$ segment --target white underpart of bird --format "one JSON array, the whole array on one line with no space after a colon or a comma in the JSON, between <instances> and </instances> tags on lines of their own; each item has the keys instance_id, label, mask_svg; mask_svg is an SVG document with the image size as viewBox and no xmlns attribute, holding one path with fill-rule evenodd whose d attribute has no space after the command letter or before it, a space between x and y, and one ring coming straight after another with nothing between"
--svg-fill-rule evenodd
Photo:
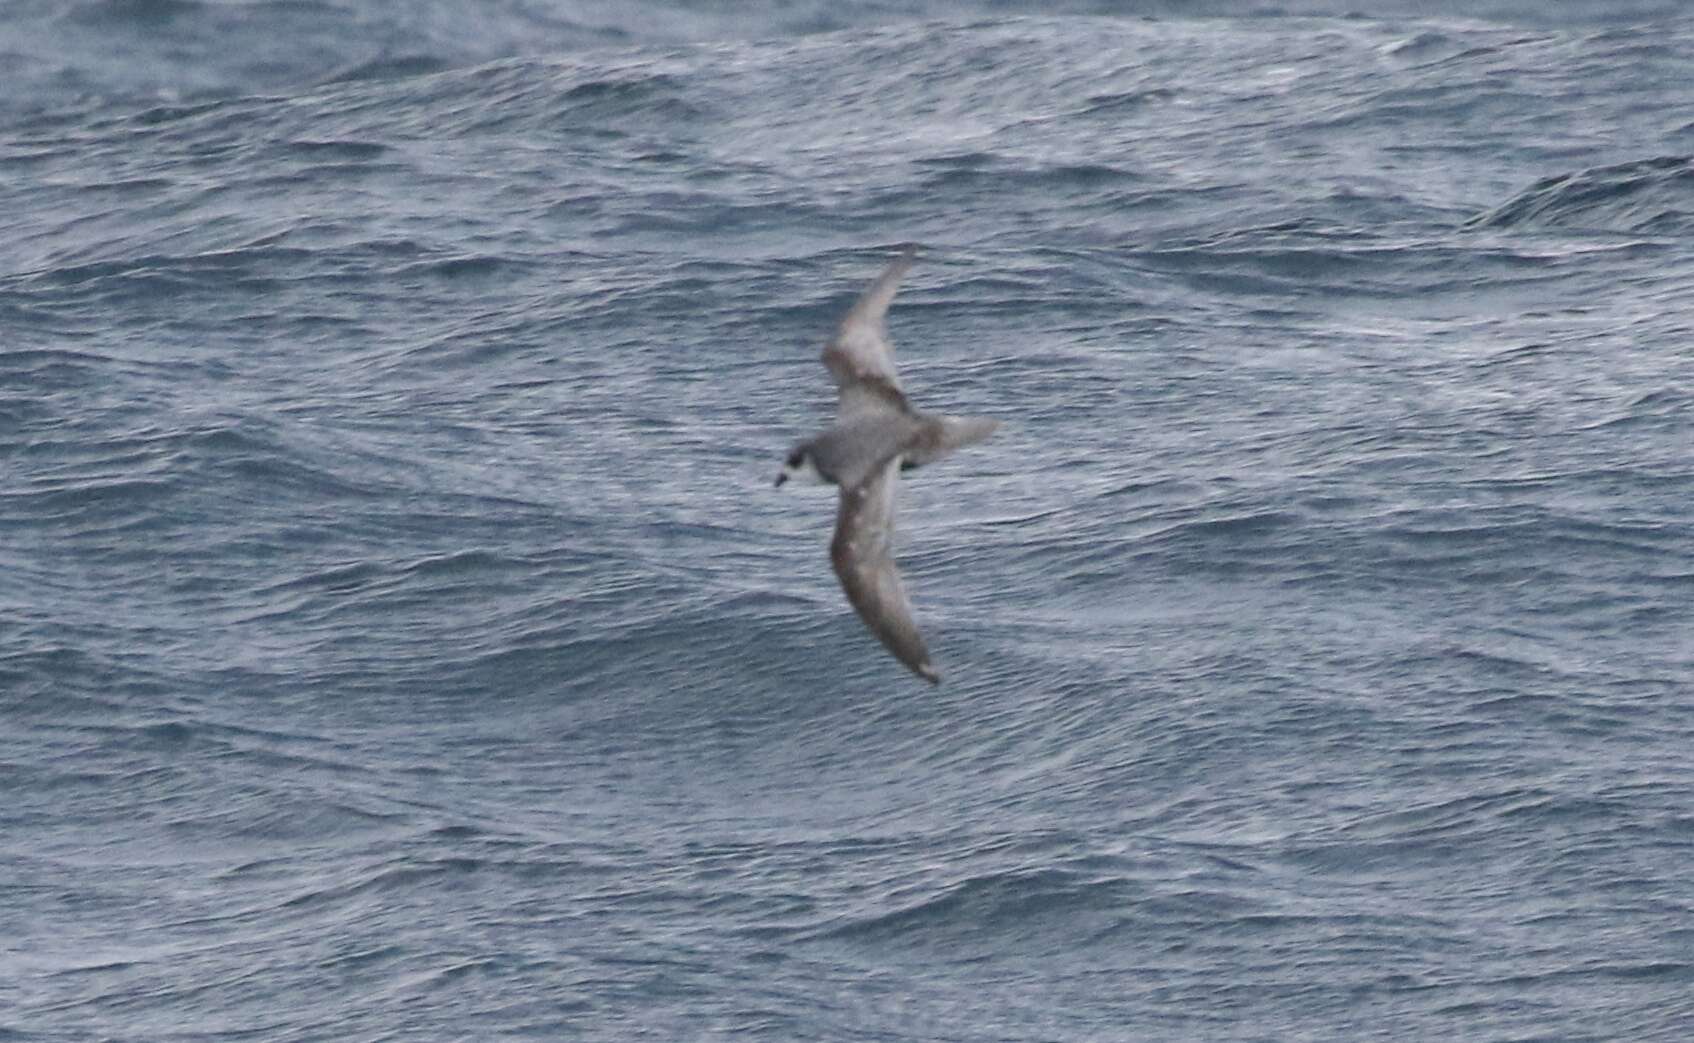
<instances>
[{"instance_id":1,"label":"white underpart of bird","mask_svg":"<svg viewBox=\"0 0 1694 1043\"><path fill-rule=\"evenodd\" d=\"M775 484L797 479L834 484L839 492L836 526L830 549L831 564L849 600L866 626L901 663L932 684L941 680L918 628L893 555L897 491L900 475L988 437L1000 424L994 419L929 414L912 407L900 382L885 319L901 278L914 262L916 249L908 246L881 272L845 316L821 355L839 390L835 424L791 450Z\"/></svg>"}]
</instances>

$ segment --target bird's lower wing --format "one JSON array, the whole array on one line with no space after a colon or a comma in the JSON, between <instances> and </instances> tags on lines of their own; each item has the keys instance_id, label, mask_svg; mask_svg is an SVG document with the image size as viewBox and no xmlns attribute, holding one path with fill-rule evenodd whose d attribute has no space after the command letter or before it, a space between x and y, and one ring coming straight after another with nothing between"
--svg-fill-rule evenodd
<instances>
[{"instance_id":1,"label":"bird's lower wing","mask_svg":"<svg viewBox=\"0 0 1694 1043\"><path fill-rule=\"evenodd\" d=\"M893 558L894 508L900 462L897 457L883 464L877 472L856 486L841 489L837 525L831 547L831 563L852 605L873 634L910 670L934 684L941 678L931 663L928 650L912 616L911 607Z\"/></svg>"}]
</instances>

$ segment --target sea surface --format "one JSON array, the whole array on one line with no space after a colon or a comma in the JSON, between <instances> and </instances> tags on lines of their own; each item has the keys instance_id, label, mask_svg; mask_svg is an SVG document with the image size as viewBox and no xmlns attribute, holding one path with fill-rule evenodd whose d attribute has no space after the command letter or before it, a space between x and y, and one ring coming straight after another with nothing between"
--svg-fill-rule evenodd
<instances>
[{"instance_id":1,"label":"sea surface","mask_svg":"<svg viewBox=\"0 0 1694 1043\"><path fill-rule=\"evenodd\" d=\"M1682 1041L1694 1037L1694 18L1684 3L742 1L14 0L0 7L0 1041ZM828 566L832 493L771 486L787 448L827 424L835 401L817 352L841 311L903 243L922 251L889 318L908 392L921 408L1001 419L996 436L902 482L900 563L944 682L934 689L905 672L854 618Z\"/></svg>"}]
</instances>

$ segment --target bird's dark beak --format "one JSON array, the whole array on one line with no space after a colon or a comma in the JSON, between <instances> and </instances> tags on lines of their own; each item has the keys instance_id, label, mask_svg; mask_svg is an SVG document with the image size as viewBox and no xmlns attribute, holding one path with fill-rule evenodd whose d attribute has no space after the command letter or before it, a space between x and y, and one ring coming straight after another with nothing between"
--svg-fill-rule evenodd
<instances>
[{"instance_id":1,"label":"bird's dark beak","mask_svg":"<svg viewBox=\"0 0 1694 1043\"><path fill-rule=\"evenodd\" d=\"M774 487L779 488L785 483L788 478L787 472L779 472L775 480Z\"/></svg>"}]
</instances>

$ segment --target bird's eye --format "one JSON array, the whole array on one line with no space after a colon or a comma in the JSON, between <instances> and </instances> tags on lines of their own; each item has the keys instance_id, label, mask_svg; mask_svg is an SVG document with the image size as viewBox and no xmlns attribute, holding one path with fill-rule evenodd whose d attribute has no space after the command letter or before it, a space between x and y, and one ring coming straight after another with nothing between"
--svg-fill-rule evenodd
<instances>
[{"instance_id":1,"label":"bird's eye","mask_svg":"<svg viewBox=\"0 0 1694 1043\"><path fill-rule=\"evenodd\" d=\"M787 466L791 468L797 468L801 466L804 456L803 452L797 449L790 453L787 460Z\"/></svg>"}]
</instances>

